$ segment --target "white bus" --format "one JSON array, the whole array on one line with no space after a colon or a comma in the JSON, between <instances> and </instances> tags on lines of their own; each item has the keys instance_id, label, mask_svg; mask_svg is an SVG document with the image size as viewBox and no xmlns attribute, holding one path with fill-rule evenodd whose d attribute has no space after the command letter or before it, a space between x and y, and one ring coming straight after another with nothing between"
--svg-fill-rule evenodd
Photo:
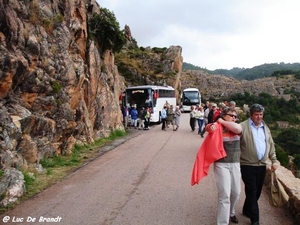
<instances>
[{"instance_id":1,"label":"white bus","mask_svg":"<svg viewBox=\"0 0 300 225\"><path fill-rule=\"evenodd\" d=\"M140 86L134 86L126 88L125 95L123 100L123 104L131 107L136 104L138 111L143 107L149 107L151 110L151 115L150 122L161 123L161 111L166 102L175 107L176 103L175 91L173 87L169 86L146 85Z\"/></svg>"},{"instance_id":2,"label":"white bus","mask_svg":"<svg viewBox=\"0 0 300 225\"><path fill-rule=\"evenodd\" d=\"M181 104L182 110L183 112L187 112L190 111L190 107L193 105L199 104L200 106L201 102L201 96L200 91L196 88L187 88L182 91L181 100Z\"/></svg>"}]
</instances>

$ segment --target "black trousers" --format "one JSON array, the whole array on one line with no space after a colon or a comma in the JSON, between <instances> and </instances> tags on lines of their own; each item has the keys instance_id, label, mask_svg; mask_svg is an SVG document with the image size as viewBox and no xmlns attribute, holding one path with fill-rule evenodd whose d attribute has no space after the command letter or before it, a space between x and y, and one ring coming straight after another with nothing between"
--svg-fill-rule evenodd
<instances>
[{"instance_id":1,"label":"black trousers","mask_svg":"<svg viewBox=\"0 0 300 225\"><path fill-rule=\"evenodd\" d=\"M190 118L190 126L193 132L195 129L195 125L196 119L194 118Z\"/></svg>"},{"instance_id":2,"label":"black trousers","mask_svg":"<svg viewBox=\"0 0 300 225\"><path fill-rule=\"evenodd\" d=\"M149 127L150 122L150 118L145 118L144 122L145 126L145 129L148 129Z\"/></svg>"},{"instance_id":3,"label":"black trousers","mask_svg":"<svg viewBox=\"0 0 300 225\"><path fill-rule=\"evenodd\" d=\"M246 216L250 217L252 223L260 221L259 220L259 210L258 201L260 197L266 173L266 166L255 166L241 165L241 171L242 179L245 185L245 194L246 196L243 207L243 212Z\"/></svg>"},{"instance_id":4,"label":"black trousers","mask_svg":"<svg viewBox=\"0 0 300 225\"><path fill-rule=\"evenodd\" d=\"M163 131L166 127L166 118L162 118L162 129Z\"/></svg>"}]
</instances>

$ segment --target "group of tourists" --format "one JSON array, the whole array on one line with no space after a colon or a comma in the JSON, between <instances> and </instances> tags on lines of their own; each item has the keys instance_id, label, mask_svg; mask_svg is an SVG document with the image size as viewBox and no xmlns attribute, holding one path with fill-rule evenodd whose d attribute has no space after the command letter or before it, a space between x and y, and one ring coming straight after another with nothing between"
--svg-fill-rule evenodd
<instances>
[{"instance_id":1,"label":"group of tourists","mask_svg":"<svg viewBox=\"0 0 300 225\"><path fill-rule=\"evenodd\" d=\"M204 133L206 132L205 128L207 124L212 123L217 119L221 112L223 108L227 107L234 108L235 108L236 103L234 101L230 101L229 104L227 101L219 103L218 105L215 103L210 103L208 100L205 105L199 105L191 106L190 116L190 120L189 122L191 129L192 132L195 131L197 124L198 126L198 133L203 139L204 137ZM238 122L238 117L237 120Z\"/></svg>"},{"instance_id":2,"label":"group of tourists","mask_svg":"<svg viewBox=\"0 0 300 225\"><path fill-rule=\"evenodd\" d=\"M127 128L128 126L128 120L129 116L131 120L129 126L129 127L141 130L141 129L145 130L149 130L150 121L151 115L151 108L149 107L143 107L138 111L135 104L131 108L129 107L124 106L122 109L124 127Z\"/></svg>"},{"instance_id":3,"label":"group of tourists","mask_svg":"<svg viewBox=\"0 0 300 225\"><path fill-rule=\"evenodd\" d=\"M180 123L180 121L181 111L179 106L175 106L171 105L167 102L166 102L161 112L162 127L160 128L164 131L166 131L171 125L173 129L173 131L177 131L179 127Z\"/></svg>"},{"instance_id":4,"label":"group of tourists","mask_svg":"<svg viewBox=\"0 0 300 225\"><path fill-rule=\"evenodd\" d=\"M251 225L259 225L259 210L258 201L260 197L265 178L268 159L272 163L270 168L273 172L280 164L277 160L275 150L275 145L269 128L263 120L264 108L261 104L253 104L250 108L250 118L240 123L237 122L238 116L234 101L229 105L219 105L220 110L215 103L210 104L208 101L207 108L204 112L204 128L199 135L203 136L206 130L208 133L198 152L193 171L191 185L197 184L208 172L208 167L203 170L203 165L209 165L209 163L213 163L214 172L218 194L217 225L228 225L230 220L233 223L240 223L236 216L235 209L241 190L241 180L243 180L245 187L245 199L242 211L243 215L250 218Z\"/></svg>"}]
</instances>

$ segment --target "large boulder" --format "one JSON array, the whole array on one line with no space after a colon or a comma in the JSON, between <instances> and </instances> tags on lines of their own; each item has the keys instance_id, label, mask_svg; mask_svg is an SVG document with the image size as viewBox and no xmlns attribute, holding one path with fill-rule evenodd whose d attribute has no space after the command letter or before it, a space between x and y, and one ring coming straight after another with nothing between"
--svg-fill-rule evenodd
<instances>
[{"instance_id":1,"label":"large boulder","mask_svg":"<svg viewBox=\"0 0 300 225\"><path fill-rule=\"evenodd\" d=\"M0 195L1 197L0 202L0 206L6 206L17 201L19 197L20 197L24 194L25 190L25 185L24 176L21 171L18 170L14 168L8 168L4 170L4 174L3 175L0 179Z\"/></svg>"}]
</instances>

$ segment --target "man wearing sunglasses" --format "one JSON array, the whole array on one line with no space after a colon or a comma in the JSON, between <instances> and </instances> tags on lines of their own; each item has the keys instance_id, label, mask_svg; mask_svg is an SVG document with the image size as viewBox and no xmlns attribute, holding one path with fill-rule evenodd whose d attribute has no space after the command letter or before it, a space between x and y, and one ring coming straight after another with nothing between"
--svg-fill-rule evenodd
<instances>
[{"instance_id":1,"label":"man wearing sunglasses","mask_svg":"<svg viewBox=\"0 0 300 225\"><path fill-rule=\"evenodd\" d=\"M270 130L263 120L264 108L261 104L253 104L250 108L250 118L241 123L242 129L242 134L240 142L241 154L240 160L242 179L245 185L245 194L246 196L243 207L243 214L251 219L251 225L259 225L259 211L258 200L260 197L266 173L267 161L269 158L272 163L271 170L276 170L280 163L277 161L274 142L272 138Z\"/></svg>"}]
</instances>

